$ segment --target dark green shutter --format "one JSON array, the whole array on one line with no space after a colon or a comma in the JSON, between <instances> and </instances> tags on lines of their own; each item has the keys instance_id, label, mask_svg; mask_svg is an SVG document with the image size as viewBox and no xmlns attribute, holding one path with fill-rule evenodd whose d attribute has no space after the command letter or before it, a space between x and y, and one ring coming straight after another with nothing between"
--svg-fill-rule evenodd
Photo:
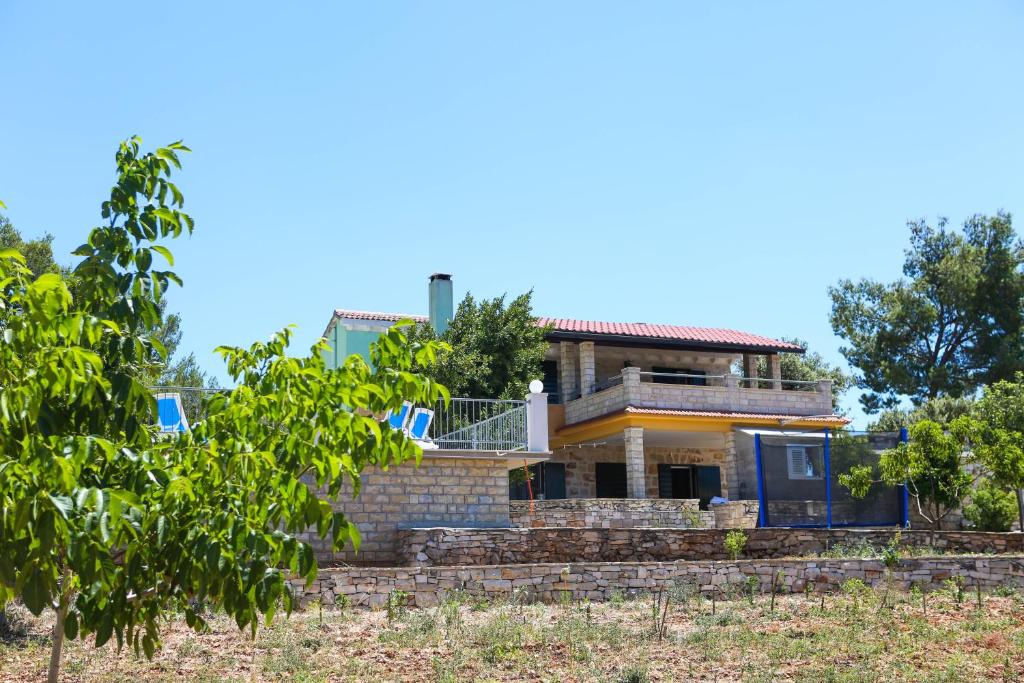
<instances>
[{"instance_id":1,"label":"dark green shutter","mask_svg":"<svg viewBox=\"0 0 1024 683\"><path fill-rule=\"evenodd\" d=\"M668 464L658 464L658 484L659 498L673 498L672 466Z\"/></svg>"},{"instance_id":2,"label":"dark green shutter","mask_svg":"<svg viewBox=\"0 0 1024 683\"><path fill-rule=\"evenodd\" d=\"M547 462L542 465L543 469L544 491L545 499L552 500L566 498L565 473L565 463L557 463Z\"/></svg>"},{"instance_id":3,"label":"dark green shutter","mask_svg":"<svg viewBox=\"0 0 1024 683\"><path fill-rule=\"evenodd\" d=\"M719 466L698 466L696 475L697 477L697 493L701 507L706 509L710 498L716 496L721 496L721 475Z\"/></svg>"}]
</instances>

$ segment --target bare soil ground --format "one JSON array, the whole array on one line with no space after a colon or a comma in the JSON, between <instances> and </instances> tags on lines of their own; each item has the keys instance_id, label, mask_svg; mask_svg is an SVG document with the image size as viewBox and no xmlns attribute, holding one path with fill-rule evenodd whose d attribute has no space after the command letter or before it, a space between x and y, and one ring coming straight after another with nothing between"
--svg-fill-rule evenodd
<instances>
[{"instance_id":1,"label":"bare soil ground","mask_svg":"<svg viewBox=\"0 0 1024 683\"><path fill-rule=\"evenodd\" d=\"M64 655L64 681L600 681L638 683L645 681L1024 681L1024 598L1009 590L983 596L980 608L974 592L958 595L952 590L928 595L926 615L920 594L897 594L881 605L880 593L852 586L843 593L826 597L795 595L777 596L773 612L769 596L743 597L713 604L682 589L672 592L661 637L652 595L598 604L577 603L558 605L486 604L458 595L431 609L403 609L396 600L389 611L309 609L261 629L254 641L222 616L212 615L210 632L195 634L178 618L169 619L163 630L163 646L151 662L110 646L95 650L88 642L69 643ZM21 611L13 616L17 635L0 642L0 680L25 682L43 679L49 649L48 619L33 619Z\"/></svg>"}]
</instances>

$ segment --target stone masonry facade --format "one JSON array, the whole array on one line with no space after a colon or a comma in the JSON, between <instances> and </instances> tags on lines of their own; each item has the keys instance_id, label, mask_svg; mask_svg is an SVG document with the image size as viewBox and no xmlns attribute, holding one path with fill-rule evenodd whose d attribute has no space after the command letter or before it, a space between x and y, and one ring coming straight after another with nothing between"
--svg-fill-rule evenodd
<instances>
[{"instance_id":1,"label":"stone masonry facade","mask_svg":"<svg viewBox=\"0 0 1024 683\"><path fill-rule=\"evenodd\" d=\"M412 526L487 527L508 527L509 511L507 464L500 459L453 457L433 455L426 452L418 469L412 461L385 471L368 467L362 474L362 489L358 498L353 499L348 484L333 505L359 527L362 541L358 554L349 549L336 553L331 552L328 541L321 540L313 530L299 536L312 545L321 563L342 562L369 565L394 565L398 558L397 533L399 529Z\"/></svg>"},{"instance_id":2,"label":"stone masonry facade","mask_svg":"<svg viewBox=\"0 0 1024 683\"><path fill-rule=\"evenodd\" d=\"M407 529L399 532L400 561L405 566L563 563L568 562L659 562L727 559L724 540L728 529L643 529L639 528L589 529L547 527L543 528L478 529ZM853 546L869 545L879 550L890 542L896 533L895 529L767 529L748 529L743 557L763 559L819 555L838 545ZM974 532L939 532L933 539L930 532L902 531L899 538L902 546L927 547L950 553L1024 553L1024 535Z\"/></svg>"},{"instance_id":3,"label":"stone masonry facade","mask_svg":"<svg viewBox=\"0 0 1024 683\"><path fill-rule=\"evenodd\" d=\"M760 591L769 591L773 585L786 592L836 591L846 579L857 578L874 587L886 583L886 570L881 560L749 560L733 562L690 562L570 563L454 567L370 568L341 568L325 570L308 586L299 578L289 584L303 607L316 599L329 606L343 596L354 606L382 607L393 591L407 592L410 604L421 608L436 605L446 594L461 590L482 598L504 600L519 592L524 600L550 602L566 597L596 601L608 600L615 594L651 592L688 582L707 595L736 595L751 576L757 579ZM951 576L963 576L968 586L978 585L990 589L1001 586L1024 587L1024 555L991 557L941 557L906 559L891 570L889 579L894 587L904 591L914 584L924 589L939 589Z\"/></svg>"},{"instance_id":4,"label":"stone masonry facade","mask_svg":"<svg viewBox=\"0 0 1024 683\"><path fill-rule=\"evenodd\" d=\"M552 454L550 461L565 463L566 493L567 498L596 498L596 463L626 463L628 468L627 452L628 440L627 445L621 444L598 445L559 449ZM716 465L720 467L723 496L729 489L729 472L726 466L726 450L718 448L684 448L642 446L643 478L645 482L644 498L658 499L658 464ZM632 466L637 467L635 452Z\"/></svg>"}]
</instances>

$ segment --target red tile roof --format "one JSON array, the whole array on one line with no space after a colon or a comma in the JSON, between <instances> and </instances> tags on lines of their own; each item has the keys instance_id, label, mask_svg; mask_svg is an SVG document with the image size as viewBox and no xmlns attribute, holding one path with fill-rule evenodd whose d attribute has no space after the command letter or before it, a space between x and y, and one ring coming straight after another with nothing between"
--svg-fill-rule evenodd
<instances>
[{"instance_id":1,"label":"red tile roof","mask_svg":"<svg viewBox=\"0 0 1024 683\"><path fill-rule=\"evenodd\" d=\"M706 345L802 353L805 349L795 344L780 340L728 329L642 323L623 323L540 317L537 325L551 326L553 332L559 333L616 337L627 337ZM418 315L336 309L333 317L357 320L394 322L403 319L411 319L417 322L427 322L430 318Z\"/></svg>"},{"instance_id":2,"label":"red tile roof","mask_svg":"<svg viewBox=\"0 0 1024 683\"><path fill-rule=\"evenodd\" d=\"M838 415L824 415L806 416L782 414L717 411L683 410L642 408L630 406L625 408L625 413L636 414L680 416L722 418L730 418L739 420L754 419L766 419L777 420L781 422L794 421L819 422L823 424L846 424L850 422L848 418Z\"/></svg>"},{"instance_id":3,"label":"red tile roof","mask_svg":"<svg viewBox=\"0 0 1024 683\"><path fill-rule=\"evenodd\" d=\"M729 346L770 349L780 351L804 352L802 347L785 341L728 329L683 326L645 323L620 323L554 318L540 318L538 323L542 325L551 325L553 330L559 332L614 336L635 337L706 344L719 344Z\"/></svg>"},{"instance_id":4,"label":"red tile roof","mask_svg":"<svg viewBox=\"0 0 1024 683\"><path fill-rule=\"evenodd\" d=\"M362 320L394 322L403 319L411 319L418 322L428 322L428 317L417 315L362 311L341 309L337 309L333 312L335 317L340 318Z\"/></svg>"}]
</instances>

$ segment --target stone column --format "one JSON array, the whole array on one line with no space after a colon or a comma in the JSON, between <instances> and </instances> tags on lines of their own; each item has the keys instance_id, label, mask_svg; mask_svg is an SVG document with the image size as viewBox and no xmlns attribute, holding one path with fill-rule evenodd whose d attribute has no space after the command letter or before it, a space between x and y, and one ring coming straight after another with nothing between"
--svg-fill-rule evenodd
<instances>
[{"instance_id":1,"label":"stone column","mask_svg":"<svg viewBox=\"0 0 1024 683\"><path fill-rule=\"evenodd\" d=\"M768 375L772 381L771 388L776 391L782 391L781 372L781 364L779 354L771 354L766 356L768 368Z\"/></svg>"},{"instance_id":2,"label":"stone column","mask_svg":"<svg viewBox=\"0 0 1024 683\"><path fill-rule=\"evenodd\" d=\"M818 383L817 391L819 396L820 414L824 414L833 412L832 399L832 380L828 379L820 379Z\"/></svg>"},{"instance_id":3,"label":"stone column","mask_svg":"<svg viewBox=\"0 0 1024 683\"><path fill-rule=\"evenodd\" d=\"M595 369L594 342L587 342L579 343L579 354L581 385L580 390L581 395L585 396L594 393L596 385Z\"/></svg>"},{"instance_id":4,"label":"stone column","mask_svg":"<svg viewBox=\"0 0 1024 683\"><path fill-rule=\"evenodd\" d=\"M563 405L577 397L576 361L575 344L571 342L563 341L559 345L560 358L559 361L559 371L560 393L561 401Z\"/></svg>"},{"instance_id":5,"label":"stone column","mask_svg":"<svg viewBox=\"0 0 1024 683\"><path fill-rule=\"evenodd\" d=\"M627 480L627 497L642 499L646 498L646 473L643 442L643 427L629 427L624 430L625 453Z\"/></svg>"},{"instance_id":6,"label":"stone column","mask_svg":"<svg viewBox=\"0 0 1024 683\"><path fill-rule=\"evenodd\" d=\"M753 354L743 354L743 376L747 378L758 378L758 371L757 356ZM755 382L747 382L745 386L752 388L758 388L758 384Z\"/></svg>"},{"instance_id":7,"label":"stone column","mask_svg":"<svg viewBox=\"0 0 1024 683\"><path fill-rule=\"evenodd\" d=\"M634 401L638 400L641 387L640 368L636 367L627 367L622 370L623 385L626 401L628 405L635 405Z\"/></svg>"},{"instance_id":8,"label":"stone column","mask_svg":"<svg viewBox=\"0 0 1024 683\"><path fill-rule=\"evenodd\" d=\"M724 464L722 470L722 476L723 480L722 484L723 490L727 498L731 501L740 499L738 463L738 454L737 454L735 433L731 430L725 434L725 455Z\"/></svg>"}]
</instances>

